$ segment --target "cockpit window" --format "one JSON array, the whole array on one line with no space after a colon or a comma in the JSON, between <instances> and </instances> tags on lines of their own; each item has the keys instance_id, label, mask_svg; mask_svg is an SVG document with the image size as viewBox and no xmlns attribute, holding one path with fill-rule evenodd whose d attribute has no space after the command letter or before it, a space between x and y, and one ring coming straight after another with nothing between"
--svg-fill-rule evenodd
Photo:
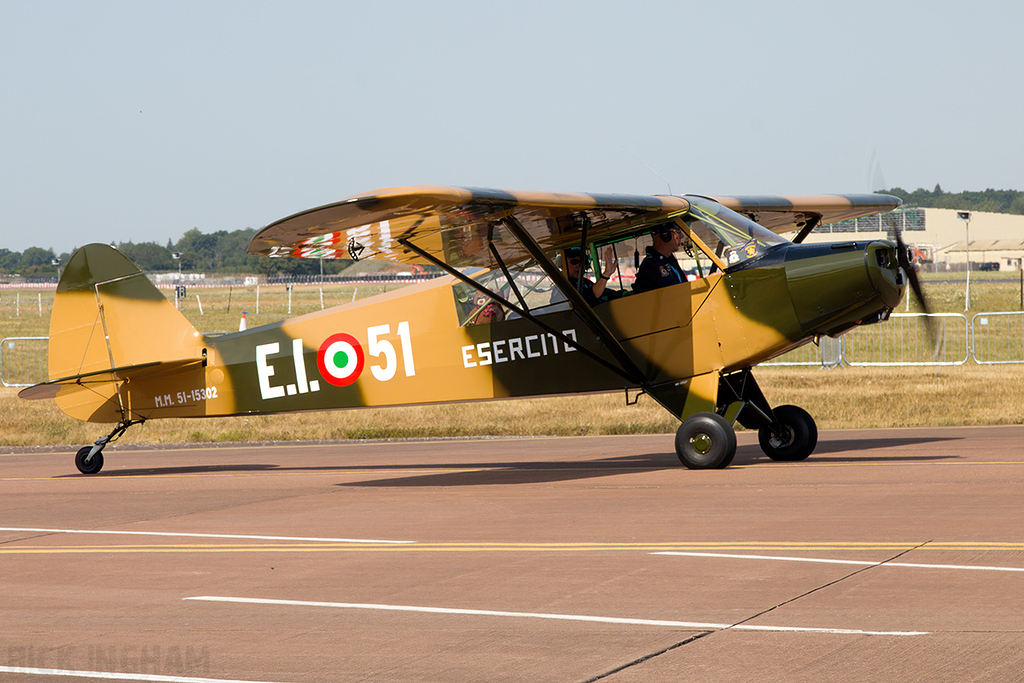
<instances>
[{"instance_id":1,"label":"cockpit window","mask_svg":"<svg viewBox=\"0 0 1024 683\"><path fill-rule=\"evenodd\" d=\"M789 243L786 239L716 202L699 197L687 196L690 206L689 212L682 219L696 236L702 240L729 268L756 257L779 245Z\"/></svg>"},{"instance_id":2,"label":"cockpit window","mask_svg":"<svg viewBox=\"0 0 1024 683\"><path fill-rule=\"evenodd\" d=\"M494 293L513 305L535 316L569 309L570 305L564 294L534 259L528 259L508 266L508 276L501 270L497 269L475 274L463 272L489 291ZM520 317L515 309L505 306L471 286L461 281L452 285L460 326L466 326L495 323ZM607 284L599 301L606 301L626 295L628 291L623 281L623 275L631 275L632 271L624 272L616 266L615 273ZM592 283L597 278L589 257L584 262L584 276ZM558 268L562 268L562 256L559 250L551 250L546 254ZM618 262L618 256L613 249L613 258Z\"/></svg>"},{"instance_id":3,"label":"cockpit window","mask_svg":"<svg viewBox=\"0 0 1024 683\"><path fill-rule=\"evenodd\" d=\"M729 268L753 259L778 246L790 243L786 239L712 200L691 196L685 196L690 205L687 211L660 225L679 231L678 221L683 222L693 238L683 240L678 258L686 280L704 278L716 269L708 267L710 259L702 253L705 247ZM506 305L462 281L452 284L459 322L463 326L498 323L520 317L517 308L531 315L541 315L571 308L565 296L535 259L526 258L504 267L473 273L467 268L463 273L511 306ZM588 278L591 286L606 263L605 258L615 259L615 269L600 298L599 303L631 294L637 265L651 226L636 226L636 232L627 232L601 241L591 242L582 267L583 277ZM548 249L545 254L557 268L563 269L561 249ZM605 256L605 247L611 248L611 256ZM484 247L473 243L478 251Z\"/></svg>"}]
</instances>

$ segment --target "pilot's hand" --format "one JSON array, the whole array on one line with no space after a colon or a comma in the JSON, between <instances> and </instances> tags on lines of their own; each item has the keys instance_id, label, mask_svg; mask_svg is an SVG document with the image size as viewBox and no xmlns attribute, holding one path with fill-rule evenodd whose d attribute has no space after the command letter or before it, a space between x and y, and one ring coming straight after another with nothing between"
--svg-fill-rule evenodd
<instances>
[{"instance_id":1,"label":"pilot's hand","mask_svg":"<svg viewBox=\"0 0 1024 683\"><path fill-rule=\"evenodd\" d=\"M603 254L603 258L605 265L602 274L605 278L609 278L615 272L616 264L614 257L614 251L612 247L607 247Z\"/></svg>"}]
</instances>

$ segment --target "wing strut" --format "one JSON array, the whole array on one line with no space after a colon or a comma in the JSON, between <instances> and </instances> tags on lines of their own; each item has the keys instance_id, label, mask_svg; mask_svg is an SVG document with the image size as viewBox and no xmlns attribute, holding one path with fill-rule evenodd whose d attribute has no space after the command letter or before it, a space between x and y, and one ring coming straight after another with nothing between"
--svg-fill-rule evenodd
<instances>
[{"instance_id":1,"label":"wing strut","mask_svg":"<svg viewBox=\"0 0 1024 683\"><path fill-rule=\"evenodd\" d=\"M642 386L646 385L646 379L642 371L638 368L612 333L594 312L592 308L543 251L531 235L513 215L504 219L505 225L527 250L572 305L573 310L578 316L597 336L603 345L615 358L621 368L619 374Z\"/></svg>"},{"instance_id":2,"label":"wing strut","mask_svg":"<svg viewBox=\"0 0 1024 683\"><path fill-rule=\"evenodd\" d=\"M523 310L529 310L525 300L498 251L491 240L489 239L488 245L492 255L499 265L505 277L507 282L520 303ZM493 231L493 227L490 229Z\"/></svg>"},{"instance_id":3,"label":"wing strut","mask_svg":"<svg viewBox=\"0 0 1024 683\"><path fill-rule=\"evenodd\" d=\"M581 352L604 367L634 384L645 384L636 377L630 375L625 369L612 363L601 357L572 338L546 324L535 316L526 308L520 308L503 297L493 292L475 280L466 276L449 265L413 244L403 237L396 240L403 246L489 298L514 311L525 319L529 320L548 333L567 345ZM507 281L512 282L510 275L505 271ZM498 261L502 266L504 272L504 265L499 257Z\"/></svg>"},{"instance_id":4,"label":"wing strut","mask_svg":"<svg viewBox=\"0 0 1024 683\"><path fill-rule=\"evenodd\" d=\"M807 221L807 222L797 235L793 238L793 242L798 244L802 242L821 221L821 215L815 215Z\"/></svg>"}]
</instances>

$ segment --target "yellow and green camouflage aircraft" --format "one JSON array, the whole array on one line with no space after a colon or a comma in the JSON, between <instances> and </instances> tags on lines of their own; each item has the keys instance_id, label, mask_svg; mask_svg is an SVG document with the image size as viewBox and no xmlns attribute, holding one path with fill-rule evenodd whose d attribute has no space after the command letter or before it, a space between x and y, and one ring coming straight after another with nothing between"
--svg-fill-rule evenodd
<instances>
[{"instance_id":1,"label":"yellow and green camouflage aircraft","mask_svg":"<svg viewBox=\"0 0 1024 683\"><path fill-rule=\"evenodd\" d=\"M255 235L247 251L269 257L380 259L439 267L446 276L334 308L222 336L207 336L195 329L128 259L108 245L90 244L72 255L59 282L50 324L48 381L21 391L22 398L54 398L65 413L90 422L117 423L112 432L78 451L75 465L86 475L101 471L103 447L131 426L151 419L235 415L469 401L619 391L630 401L645 393L681 420L674 443L680 461L689 468L726 468L737 450L733 423L758 431L762 450L774 460L791 461L808 458L817 443L814 419L797 406L770 407L752 375L751 367L812 341L886 319L905 293L907 281L920 293L901 244L885 240L806 245L801 241L817 225L893 210L901 201L888 195L762 196L753 197L649 196L553 193L419 186L380 190L296 214L267 226ZM640 292L608 285L596 303L582 268L571 280L560 265L568 250L579 250L605 271L635 264L654 234L675 234L687 252L682 264L695 275L673 285Z\"/></svg>"}]
</instances>

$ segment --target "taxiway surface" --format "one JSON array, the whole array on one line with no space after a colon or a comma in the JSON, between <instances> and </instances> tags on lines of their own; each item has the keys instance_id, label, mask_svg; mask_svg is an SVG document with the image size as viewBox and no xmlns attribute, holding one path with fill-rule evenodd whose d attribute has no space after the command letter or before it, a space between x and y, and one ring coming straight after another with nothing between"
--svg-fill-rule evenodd
<instances>
[{"instance_id":1,"label":"taxiway surface","mask_svg":"<svg viewBox=\"0 0 1024 683\"><path fill-rule=\"evenodd\" d=\"M761 454L753 434L742 432L735 466L719 471L689 471L677 465L670 436L558 438L107 450L105 470L95 477L78 476L71 453L0 453L0 680L64 681L137 675L137 680L328 681L908 681L1024 680L1024 426L822 432L817 453L804 463L775 464Z\"/></svg>"}]
</instances>

